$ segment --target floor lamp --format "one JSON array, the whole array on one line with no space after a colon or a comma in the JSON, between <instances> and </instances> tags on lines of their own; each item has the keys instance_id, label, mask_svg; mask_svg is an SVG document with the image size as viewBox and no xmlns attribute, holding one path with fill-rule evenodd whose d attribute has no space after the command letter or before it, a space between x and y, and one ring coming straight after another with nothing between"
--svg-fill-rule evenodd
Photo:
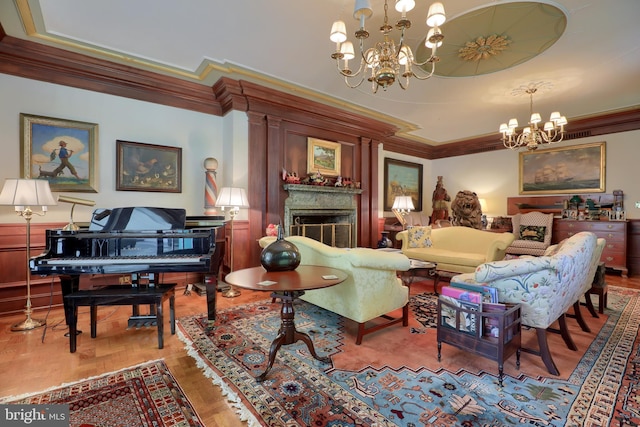
<instances>
[{"instance_id":1,"label":"floor lamp","mask_svg":"<svg viewBox=\"0 0 640 427\"><path fill-rule=\"evenodd\" d=\"M11 331L25 331L34 329L45 325L46 321L40 320L32 319L31 291L30 252L30 224L33 214L41 216L46 215L47 206L57 204L51 192L48 180L20 179L6 179L0 197L0 205L11 205L15 207L16 214L23 217L26 221L26 279L27 295L25 311L26 316L25 320L16 324L11 327ZM33 212L30 206L41 206L41 212Z\"/></svg>"},{"instance_id":2,"label":"floor lamp","mask_svg":"<svg viewBox=\"0 0 640 427\"><path fill-rule=\"evenodd\" d=\"M221 208L224 213L224 208L229 208L230 222L230 271L234 272L234 252L233 248L234 240L234 219L241 208L249 208L248 199L244 188L223 187L220 192L216 201L215 206ZM228 290L222 294L223 297L232 298L240 295L240 291L232 286L230 286Z\"/></svg>"}]
</instances>

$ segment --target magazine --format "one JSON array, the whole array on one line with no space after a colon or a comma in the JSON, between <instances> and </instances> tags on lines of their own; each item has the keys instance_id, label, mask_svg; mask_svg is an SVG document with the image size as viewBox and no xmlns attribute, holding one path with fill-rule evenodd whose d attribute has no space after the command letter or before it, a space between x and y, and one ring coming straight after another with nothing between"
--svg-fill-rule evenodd
<instances>
[{"instance_id":1,"label":"magazine","mask_svg":"<svg viewBox=\"0 0 640 427\"><path fill-rule=\"evenodd\" d=\"M441 325L455 329L457 328L459 331L475 335L477 335L477 325L478 321L477 316L469 311L481 312L482 308L482 304L468 301L460 300L454 297L444 295L440 295L441 304L440 309Z\"/></svg>"}]
</instances>

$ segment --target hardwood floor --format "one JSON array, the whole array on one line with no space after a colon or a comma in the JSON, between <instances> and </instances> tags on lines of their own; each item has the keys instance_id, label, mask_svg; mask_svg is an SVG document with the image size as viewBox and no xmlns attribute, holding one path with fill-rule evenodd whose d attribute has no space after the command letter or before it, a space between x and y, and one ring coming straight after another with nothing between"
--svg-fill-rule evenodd
<instances>
[{"instance_id":1,"label":"hardwood floor","mask_svg":"<svg viewBox=\"0 0 640 427\"><path fill-rule=\"evenodd\" d=\"M83 306L79 311L78 329L85 331L78 338L77 353L69 354L69 341L64 335L67 330L62 309L54 309L49 312L36 312L34 318L41 319L47 317L47 329L41 328L26 332L10 332L11 325L24 319L24 315L0 318L0 370L2 377L0 384L0 396L16 395L33 392L113 371L155 359L164 359L206 426L247 426L239 418L218 387L202 374L195 362L183 349L184 344L165 327L164 349L157 349L157 332L155 328L127 329L127 323L132 308L125 306L103 306L98 308L98 330L96 339L90 339L89 309ZM176 317L204 313L206 309L205 297L193 293L189 296L183 295L183 289L176 289ZM242 290L241 296L234 298L223 298L218 294L218 308L222 309L236 305L270 298L268 292L254 292ZM626 279L613 275L607 275L607 284L615 286L640 288L640 277ZM411 294L433 291L431 281L417 283L411 287ZM164 310L168 314L168 303ZM597 297L593 297L596 304Z\"/></svg>"}]
</instances>

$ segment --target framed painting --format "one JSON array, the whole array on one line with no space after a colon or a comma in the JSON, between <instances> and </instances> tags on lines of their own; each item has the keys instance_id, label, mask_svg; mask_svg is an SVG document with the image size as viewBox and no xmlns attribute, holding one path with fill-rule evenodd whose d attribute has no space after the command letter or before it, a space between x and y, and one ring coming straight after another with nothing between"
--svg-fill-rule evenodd
<instances>
[{"instance_id":1,"label":"framed painting","mask_svg":"<svg viewBox=\"0 0 640 427\"><path fill-rule=\"evenodd\" d=\"M605 192L605 142L594 143L535 151L520 152L519 170L520 194L569 194L601 192Z\"/></svg>"},{"instance_id":2,"label":"framed painting","mask_svg":"<svg viewBox=\"0 0 640 427\"><path fill-rule=\"evenodd\" d=\"M48 180L52 191L57 192L98 192L98 184L97 158L98 150L98 124L26 114L20 113L21 142L21 178Z\"/></svg>"},{"instance_id":3,"label":"framed painting","mask_svg":"<svg viewBox=\"0 0 640 427\"><path fill-rule=\"evenodd\" d=\"M422 211L423 175L423 165L389 158L384 158L384 191L383 202L385 211L391 211L396 196L411 196L416 211Z\"/></svg>"},{"instance_id":4,"label":"framed painting","mask_svg":"<svg viewBox=\"0 0 640 427\"><path fill-rule=\"evenodd\" d=\"M319 174L330 176L339 176L341 172L341 144L309 137L307 140L307 173L321 172Z\"/></svg>"},{"instance_id":5,"label":"framed painting","mask_svg":"<svg viewBox=\"0 0 640 427\"><path fill-rule=\"evenodd\" d=\"M116 191L139 191L180 193L182 182L181 176L182 168L182 148L174 147L118 140L116 140Z\"/></svg>"}]
</instances>

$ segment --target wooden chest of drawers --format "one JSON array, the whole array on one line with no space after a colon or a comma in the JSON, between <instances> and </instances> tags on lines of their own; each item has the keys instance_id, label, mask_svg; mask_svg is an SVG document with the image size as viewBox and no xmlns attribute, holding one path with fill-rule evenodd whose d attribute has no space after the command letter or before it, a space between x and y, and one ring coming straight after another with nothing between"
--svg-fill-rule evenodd
<instances>
[{"instance_id":1,"label":"wooden chest of drawers","mask_svg":"<svg viewBox=\"0 0 640 427\"><path fill-rule=\"evenodd\" d=\"M578 232L583 231L593 232L597 237L606 239L606 244L601 257L601 261L605 263L606 267L612 269L620 271L622 276L626 278L628 274L627 263L627 221L581 221L562 219L554 219L552 234L552 243L557 243L566 238Z\"/></svg>"}]
</instances>

